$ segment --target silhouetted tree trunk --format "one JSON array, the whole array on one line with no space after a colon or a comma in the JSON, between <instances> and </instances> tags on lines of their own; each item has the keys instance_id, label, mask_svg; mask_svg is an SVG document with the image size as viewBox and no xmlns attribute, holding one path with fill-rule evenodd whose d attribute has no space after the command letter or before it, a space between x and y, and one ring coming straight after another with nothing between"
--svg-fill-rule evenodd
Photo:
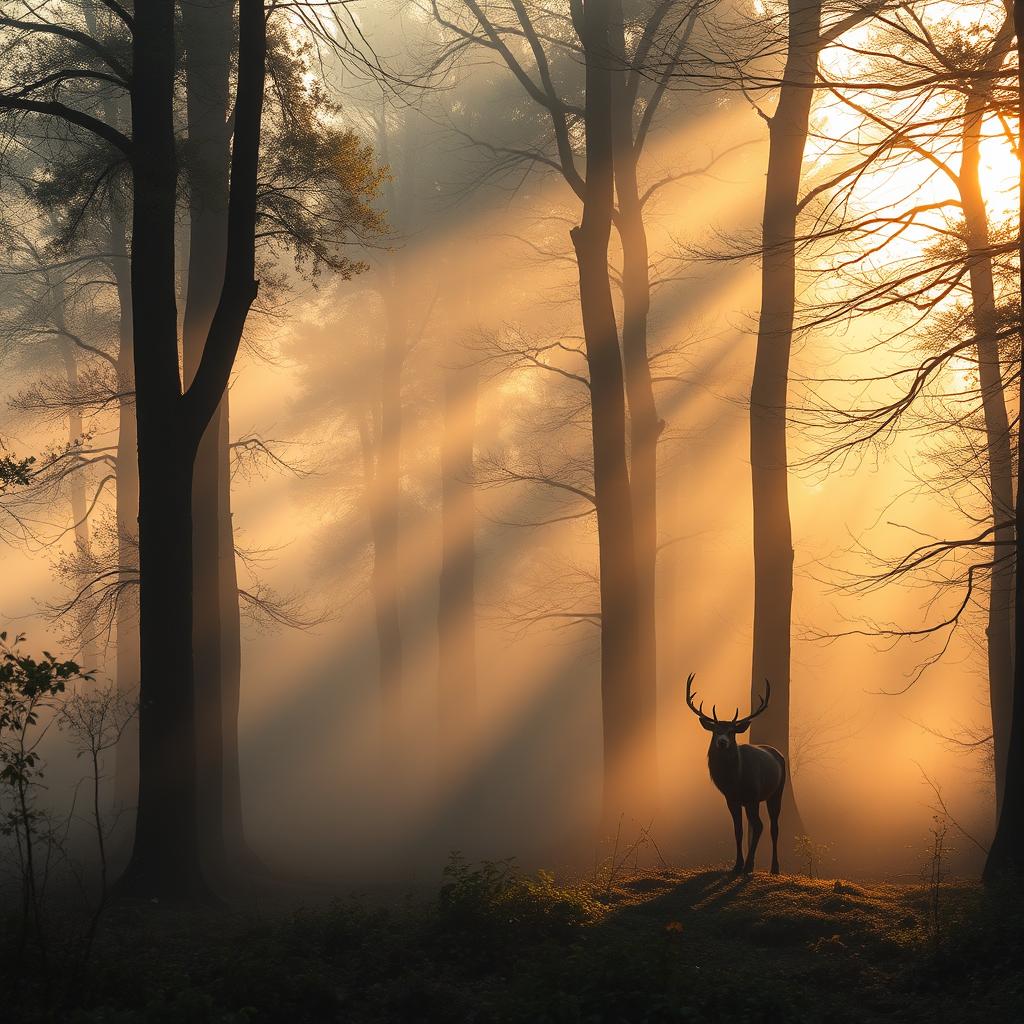
<instances>
[{"instance_id":1,"label":"silhouetted tree trunk","mask_svg":"<svg viewBox=\"0 0 1024 1024\"><path fill-rule=\"evenodd\" d=\"M229 396L226 392L219 407L218 474L218 498L220 613L221 640L220 659L223 735L223 833L225 850L229 864L241 865L249 870L261 870L262 866L246 840L242 804L238 723L241 691L241 628L237 570L231 501L231 479L229 425Z\"/></svg>"},{"instance_id":2,"label":"silhouetted tree trunk","mask_svg":"<svg viewBox=\"0 0 1024 1024\"><path fill-rule=\"evenodd\" d=\"M161 896L186 896L202 889L196 811L196 781L192 641L192 530L190 509L194 450L177 409L181 398L175 292L175 209L177 172L173 112L175 70L174 3L164 0L139 5L135 13L132 106L134 190L132 238L132 297L137 408L139 476L140 644L141 674L139 794L135 841L124 883Z\"/></svg>"},{"instance_id":3,"label":"silhouetted tree trunk","mask_svg":"<svg viewBox=\"0 0 1024 1024\"><path fill-rule=\"evenodd\" d=\"M174 229L176 178L173 96L175 75L174 2L152 0L136 7L133 32L132 153L134 180L132 251L132 287L140 481L139 543L141 578L140 594L141 684L139 805L133 851L123 884L126 890L173 896L193 896L203 891L197 811L196 733L192 647L192 477L197 448L224 394L248 311L256 295L255 266L256 183L266 60L266 22L262 0L240 0L238 30L238 62L224 282L198 370L184 395L178 370L175 300Z\"/></svg>"},{"instance_id":4,"label":"silhouetted tree trunk","mask_svg":"<svg viewBox=\"0 0 1024 1024\"><path fill-rule=\"evenodd\" d=\"M116 459L115 521L117 530L118 594L116 613L116 685L120 694L133 702L139 698L140 664L138 607L127 595L138 588L138 520L139 508L138 439L135 409L132 286L127 226L120 210L110 209L108 242L109 264L115 283L118 302L118 350L116 367L118 386L118 437ZM124 726L115 748L114 806L118 813L134 812L138 798L139 762L139 719L137 714ZM126 119L122 108L123 98L104 97L101 102L106 123L119 126ZM90 35L97 37L98 29L94 11L87 4L82 10Z\"/></svg>"},{"instance_id":5,"label":"silhouetted tree trunk","mask_svg":"<svg viewBox=\"0 0 1024 1024\"><path fill-rule=\"evenodd\" d=\"M630 88L630 69L627 64L622 1L612 0L610 40L618 63L611 82L614 180L618 204L617 226L623 252L622 277L622 348L629 421L629 477L632 499L637 585L636 712L643 717L637 737L636 770L648 778L648 785L657 788L656 714L657 694L657 646L656 573L658 534L657 499L657 463L658 441L664 425L657 415L648 355L647 331L650 302L649 251L637 176L638 151L634 143L635 92Z\"/></svg>"},{"instance_id":6,"label":"silhouetted tree trunk","mask_svg":"<svg viewBox=\"0 0 1024 1024\"><path fill-rule=\"evenodd\" d=\"M588 131L591 117L600 121L598 151L607 148L608 165L597 169L602 178L594 193L588 193L591 162L580 175L574 138L579 129L575 98L561 95L553 69L555 53L562 44L536 29L526 3L512 0L510 11L465 0L479 30L473 33L441 14L440 21L460 39L482 46L501 58L530 98L550 114L558 166L568 186L592 211L573 235L581 281L581 299L590 368L600 379L591 378L593 442L601 466L594 469L602 603L602 673L613 672L601 685L610 702L604 707L606 814L625 809L639 813L652 809L657 791L656 725L657 661L655 602L657 527L657 441L663 427L656 413L647 354L647 316L650 298L647 243L637 185L637 163L652 119L697 21L697 8L659 42L659 33L674 4L663 0L644 9L642 32L630 41L628 68L622 6L620 0L602 0L593 12L574 0L568 11L585 53L588 107L584 120ZM599 251L607 258L607 242L600 239L604 199L596 200L607 186L619 195L618 227L623 247L623 350L620 354L613 310L610 332L604 318ZM639 84L652 81L651 91L638 104ZM600 24L598 36L584 39L595 17ZM626 391L625 398L611 394L615 383ZM628 399L630 428L627 442L625 410ZM532 54L535 73L529 70L526 46ZM615 342L612 351L603 336Z\"/></svg>"},{"instance_id":7,"label":"silhouetted tree trunk","mask_svg":"<svg viewBox=\"0 0 1024 1024\"><path fill-rule=\"evenodd\" d=\"M223 0L201 0L181 7L181 24L185 55L189 174L189 238L186 301L183 325L183 361L186 386L190 383L198 367L223 284L227 238L227 207L230 134L228 130L229 78L233 41L233 3ZM195 668L198 770L201 783L199 806L201 839L208 868L222 873L226 870L224 824L224 713L222 668L220 474L221 437L226 433L226 398L222 400L199 445L193 477L194 664Z\"/></svg>"},{"instance_id":8,"label":"silhouetted tree trunk","mask_svg":"<svg viewBox=\"0 0 1024 1024\"><path fill-rule=\"evenodd\" d=\"M138 614L134 603L127 599L126 591L137 586L139 488L136 420L134 394L134 356L132 338L131 274L124 223L114 215L111 222L111 264L116 284L119 307L119 341L117 371L119 389L116 502L115 510L119 575L119 591L116 618L116 679L119 692L133 700L137 699L140 679ZM115 753L115 807L121 811L135 808L138 796L138 717L131 720L119 739Z\"/></svg>"},{"instance_id":9,"label":"silhouetted tree trunk","mask_svg":"<svg viewBox=\"0 0 1024 1024\"><path fill-rule=\"evenodd\" d=\"M66 336L67 330L64 318L65 297L63 283L59 281L53 286L53 298L58 330L64 332L65 336L61 342L61 356L72 401L68 410L68 442L71 446L82 443L84 431L81 409L77 402L78 376L78 355L73 341ZM73 532L76 551L80 559L88 559L91 549L89 514L90 510L86 492L87 479L83 471L72 472L68 480ZM78 615L79 651L81 662L87 670L99 669L99 655L88 614L80 611Z\"/></svg>"},{"instance_id":10,"label":"silhouetted tree trunk","mask_svg":"<svg viewBox=\"0 0 1024 1024\"><path fill-rule=\"evenodd\" d=\"M632 502L627 461L623 370L609 278L608 251L613 209L612 54L609 43L610 17L608 0L588 0L578 26L586 57L586 177L581 225L571 231L579 270L581 308L591 389L595 498L598 522L601 611L601 672L604 755L604 814L609 823L623 811L638 812L643 783L633 775L637 750L645 728L645 703L637 694L638 593Z\"/></svg>"},{"instance_id":11,"label":"silhouetted tree trunk","mask_svg":"<svg viewBox=\"0 0 1024 1024\"><path fill-rule=\"evenodd\" d=\"M987 645L990 703L993 736L997 810L1002 804L1005 780L1006 752L1013 699L1013 602L1014 568L1012 555L1014 541L1012 459L1010 431L1000 359L996 305L988 221L979 173L982 122L991 98L991 75L999 69L1011 31L1009 17L1005 30L998 35L978 86L970 92L965 110L961 141L962 157L958 180L967 233L968 262L979 371L979 380L985 424L994 543L987 628Z\"/></svg>"},{"instance_id":12,"label":"silhouetted tree trunk","mask_svg":"<svg viewBox=\"0 0 1024 1024\"><path fill-rule=\"evenodd\" d=\"M987 884L998 883L1004 876L1024 874L1024 663L1024 659L1017 657L1014 662L1012 709L1008 734L1004 791L996 829L984 870L984 878ZM1015 594L1014 617L1015 651L1024 650L1024 430L1017 429L1017 485L1015 515ZM1017 80L1018 152L1024 152L1024 0L1014 0L1013 13L1018 65ZM1020 163L1018 233L1019 295L1024 312L1024 161ZM1024 366L1024 315L1019 323L1018 366ZM1019 408L1024 409L1024 374L1018 374L1018 392Z\"/></svg>"},{"instance_id":13,"label":"silhouetted tree trunk","mask_svg":"<svg viewBox=\"0 0 1024 1024\"><path fill-rule=\"evenodd\" d=\"M478 391L478 373L474 365L448 368L444 382L444 420L441 456L441 510L442 542L438 613L438 644L439 747L442 756L456 761L472 736L476 718L475 529L474 489L474 446Z\"/></svg>"},{"instance_id":14,"label":"silhouetted tree trunk","mask_svg":"<svg viewBox=\"0 0 1024 1024\"><path fill-rule=\"evenodd\" d=\"M753 506L753 543L755 578L752 668L752 707L763 692L766 677L773 684L770 706L751 726L751 741L773 745L785 755L789 754L791 616L793 584L793 549L788 497L788 463L786 431L790 351L792 346L796 295L795 239L802 165L820 48L821 2L790 0L787 59L776 112L769 121L769 155L763 220L762 301L750 402L750 445ZM789 834L803 832L793 795L791 777L788 773L782 818Z\"/></svg>"}]
</instances>

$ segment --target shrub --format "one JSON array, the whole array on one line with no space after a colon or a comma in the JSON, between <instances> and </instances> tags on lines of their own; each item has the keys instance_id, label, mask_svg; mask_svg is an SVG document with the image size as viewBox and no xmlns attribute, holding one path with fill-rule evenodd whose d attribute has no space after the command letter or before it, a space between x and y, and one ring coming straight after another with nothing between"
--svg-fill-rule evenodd
<instances>
[{"instance_id":1,"label":"shrub","mask_svg":"<svg viewBox=\"0 0 1024 1024\"><path fill-rule=\"evenodd\" d=\"M512 858L498 861L483 860L479 865L471 865L457 852L452 854L443 872L445 880L439 895L439 910L442 926L473 944L485 943L490 948L521 947L526 944L565 937L577 930L600 919L604 909L586 885L558 885L550 873L541 871L532 876L520 873Z\"/></svg>"}]
</instances>

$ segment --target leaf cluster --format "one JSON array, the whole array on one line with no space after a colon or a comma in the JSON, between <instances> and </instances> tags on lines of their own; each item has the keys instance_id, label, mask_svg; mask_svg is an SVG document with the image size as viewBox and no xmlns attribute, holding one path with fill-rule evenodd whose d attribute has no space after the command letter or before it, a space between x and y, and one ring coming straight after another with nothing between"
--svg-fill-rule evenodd
<instances>
[{"instance_id":1,"label":"leaf cluster","mask_svg":"<svg viewBox=\"0 0 1024 1024\"><path fill-rule=\"evenodd\" d=\"M31 467L36 461L34 456L20 459L5 455L0 457L0 493L8 487L21 486L27 486L31 477Z\"/></svg>"},{"instance_id":2,"label":"leaf cluster","mask_svg":"<svg viewBox=\"0 0 1024 1024\"><path fill-rule=\"evenodd\" d=\"M83 672L78 664L72 661L61 661L46 650L39 659L18 651L18 647L24 637L18 634L8 643L8 633L0 631L0 783L22 790L42 774L40 757L35 744L26 741L27 733L38 725L41 713L54 707L57 699L65 691L68 681L76 678L91 679L91 675Z\"/></svg>"},{"instance_id":3,"label":"leaf cluster","mask_svg":"<svg viewBox=\"0 0 1024 1024\"><path fill-rule=\"evenodd\" d=\"M343 111L328 95L312 74L312 49L295 42L280 25L271 27L268 40L268 80L260 166L257 235L263 244L263 261L287 251L291 253L297 271L314 276L324 267L347 279L367 269L364 262L348 258L344 248L353 243L371 243L385 234L387 227L383 213L374 204L389 173L375 163L372 147L344 123Z\"/></svg>"}]
</instances>

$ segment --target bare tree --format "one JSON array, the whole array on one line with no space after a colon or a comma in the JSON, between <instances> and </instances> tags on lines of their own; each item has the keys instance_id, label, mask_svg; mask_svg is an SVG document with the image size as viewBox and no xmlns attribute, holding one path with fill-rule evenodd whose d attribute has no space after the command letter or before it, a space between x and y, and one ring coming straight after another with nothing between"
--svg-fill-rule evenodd
<instances>
[{"instance_id":1,"label":"bare tree","mask_svg":"<svg viewBox=\"0 0 1024 1024\"><path fill-rule=\"evenodd\" d=\"M996 832L985 864L984 879L991 885L1010 873L1019 877L1024 871L1024 659L1018 655L1024 648L1024 432L1018 426L1017 447L1017 488L1015 512L1015 597L1014 616L1015 658L1012 709L1007 747L1004 796L998 817ZM1018 121L1017 154L1024 153L1024 1L1013 0L1013 16L1017 56L1017 92L1015 113ZM1017 249L1019 281L1020 312L1024 316L1024 160L1021 160L1018 184L1019 211ZM1024 409L1024 321L1018 324L1019 338L1018 389L1021 404L1017 407Z\"/></svg>"}]
</instances>

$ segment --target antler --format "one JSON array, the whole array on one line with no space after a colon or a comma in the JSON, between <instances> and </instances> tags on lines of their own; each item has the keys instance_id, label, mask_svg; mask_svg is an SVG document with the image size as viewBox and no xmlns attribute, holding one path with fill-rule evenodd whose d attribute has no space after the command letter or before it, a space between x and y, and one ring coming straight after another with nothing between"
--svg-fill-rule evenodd
<instances>
[{"instance_id":1,"label":"antler","mask_svg":"<svg viewBox=\"0 0 1024 1024\"><path fill-rule=\"evenodd\" d=\"M717 722L716 706L713 706L713 718L709 719L703 712L703 703L701 702L699 707L695 707L693 702L697 694L692 691L692 684L695 677L695 673L691 673L687 678L686 689L686 702L691 711L703 720L712 720Z\"/></svg>"},{"instance_id":2,"label":"antler","mask_svg":"<svg viewBox=\"0 0 1024 1024\"><path fill-rule=\"evenodd\" d=\"M747 724L763 712L767 708L770 698L771 689L770 682L766 679L766 688L765 695L760 700L759 706L751 714L740 720L737 724L742 725Z\"/></svg>"}]
</instances>

